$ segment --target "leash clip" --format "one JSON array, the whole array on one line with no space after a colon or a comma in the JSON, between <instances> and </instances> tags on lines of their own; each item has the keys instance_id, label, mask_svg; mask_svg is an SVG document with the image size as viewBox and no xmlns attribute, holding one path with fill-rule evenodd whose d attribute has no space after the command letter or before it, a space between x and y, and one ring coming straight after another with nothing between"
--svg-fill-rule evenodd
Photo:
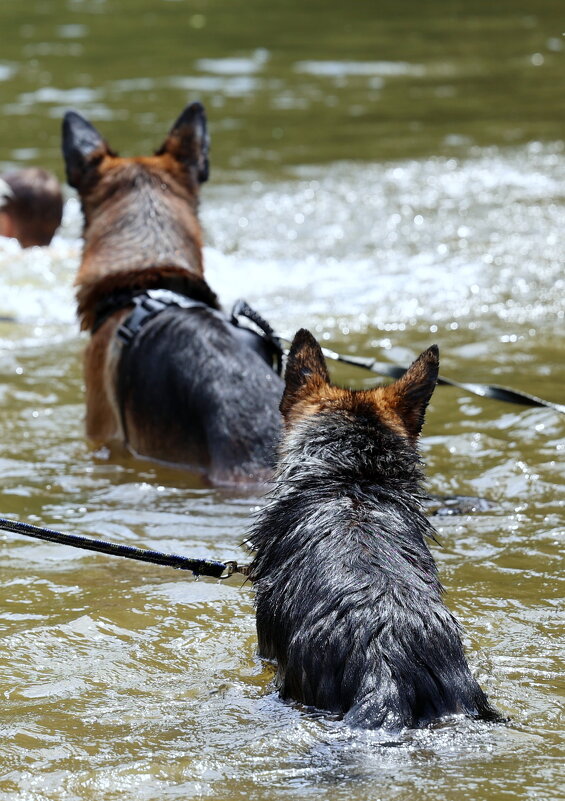
<instances>
[{"instance_id":1,"label":"leash clip","mask_svg":"<svg viewBox=\"0 0 565 801\"><path fill-rule=\"evenodd\" d=\"M238 565L237 561L233 560L225 562L226 571L219 577L220 580L224 580L231 577L234 573L238 573L245 576L249 575L250 565Z\"/></svg>"}]
</instances>

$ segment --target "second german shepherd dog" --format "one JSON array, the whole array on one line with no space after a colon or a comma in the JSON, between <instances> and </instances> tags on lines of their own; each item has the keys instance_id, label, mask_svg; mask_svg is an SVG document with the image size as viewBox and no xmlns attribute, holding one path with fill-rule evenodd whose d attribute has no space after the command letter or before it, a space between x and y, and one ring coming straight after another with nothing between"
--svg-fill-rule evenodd
<instances>
[{"instance_id":1,"label":"second german shepherd dog","mask_svg":"<svg viewBox=\"0 0 565 801\"><path fill-rule=\"evenodd\" d=\"M436 565L425 541L435 534L421 507L423 477L416 445L426 408L437 381L439 361L437 346L427 349L394 384L369 390L353 391L332 386L319 344L307 330L299 330L293 342L286 368L286 385L281 404L285 428L271 503L259 514L248 543L256 551L250 574L256 590L256 615L260 655L278 662L277 680L281 696L337 715L354 727L393 729L420 727L455 713L492 721L500 719L470 672L463 650L459 625L444 603Z\"/></svg>"},{"instance_id":2,"label":"second german shepherd dog","mask_svg":"<svg viewBox=\"0 0 565 801\"><path fill-rule=\"evenodd\" d=\"M215 483L254 483L270 476L280 427L279 404L283 381L221 312L217 298L204 279L201 230L197 217L199 187L208 177L208 137L204 108L195 102L184 110L153 157L119 158L93 126L76 112L67 112L63 126L63 151L69 185L78 189L84 216L84 252L76 281L78 309L82 327L93 333L85 354L86 422L87 436L96 443L126 442L135 454L202 471ZM117 333L145 290L164 290L185 302L185 309L174 305L163 310L144 324L126 348Z\"/></svg>"}]
</instances>

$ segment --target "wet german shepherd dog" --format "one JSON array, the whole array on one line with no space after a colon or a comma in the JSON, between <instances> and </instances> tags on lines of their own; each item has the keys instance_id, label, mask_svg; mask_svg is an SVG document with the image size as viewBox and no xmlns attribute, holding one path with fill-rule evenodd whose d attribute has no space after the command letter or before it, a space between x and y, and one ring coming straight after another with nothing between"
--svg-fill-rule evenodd
<instances>
[{"instance_id":1,"label":"wet german shepherd dog","mask_svg":"<svg viewBox=\"0 0 565 801\"><path fill-rule=\"evenodd\" d=\"M307 330L300 330L293 341L286 368L286 384L281 404L285 427L271 502L259 515L248 542L256 552L250 574L256 590L256 613L260 655L278 663L277 681L281 697L336 714L352 726L393 730L422 727L442 717L457 714L489 720L500 719L469 670L463 650L459 625L444 604L436 566L425 540L434 538L434 530L422 512L422 473L416 444L437 378L439 361L436 345L426 350L394 384L370 390L353 391L332 386L319 344Z\"/></svg>"},{"instance_id":2,"label":"wet german shepherd dog","mask_svg":"<svg viewBox=\"0 0 565 801\"><path fill-rule=\"evenodd\" d=\"M237 327L221 310L217 298L204 279L201 230L197 216L199 185L208 179L208 138L204 108L195 102L184 110L153 157L119 158L93 126L76 112L67 112L63 125L63 151L69 185L78 189L84 216L84 252L76 281L78 309L82 327L93 333L85 353L86 421L87 436L96 443L125 442L135 454L204 472L213 483L257 483L272 473L275 445L280 429L279 404L283 386L258 335Z\"/></svg>"}]
</instances>

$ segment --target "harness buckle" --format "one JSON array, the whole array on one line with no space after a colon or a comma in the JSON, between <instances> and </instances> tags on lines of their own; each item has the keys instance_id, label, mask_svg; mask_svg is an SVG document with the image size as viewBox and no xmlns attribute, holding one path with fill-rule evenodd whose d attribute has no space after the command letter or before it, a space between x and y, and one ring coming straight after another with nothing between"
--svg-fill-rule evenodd
<instances>
[{"instance_id":1,"label":"harness buckle","mask_svg":"<svg viewBox=\"0 0 565 801\"><path fill-rule=\"evenodd\" d=\"M130 343L135 333L127 326L127 320L117 329L116 335L119 340L126 345Z\"/></svg>"},{"instance_id":2,"label":"harness buckle","mask_svg":"<svg viewBox=\"0 0 565 801\"><path fill-rule=\"evenodd\" d=\"M137 296L133 300L134 307L133 309L117 331L117 336L124 344L129 345L138 331L147 319L155 315L167 307L169 304L160 299L145 294Z\"/></svg>"}]
</instances>

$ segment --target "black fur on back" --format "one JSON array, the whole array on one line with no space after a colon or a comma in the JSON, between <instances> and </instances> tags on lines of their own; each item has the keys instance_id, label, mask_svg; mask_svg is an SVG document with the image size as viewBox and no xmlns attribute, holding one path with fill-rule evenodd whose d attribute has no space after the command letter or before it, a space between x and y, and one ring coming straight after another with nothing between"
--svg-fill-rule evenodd
<instances>
[{"instance_id":1,"label":"black fur on back","mask_svg":"<svg viewBox=\"0 0 565 801\"><path fill-rule=\"evenodd\" d=\"M258 354L237 339L229 322L210 308L185 310L172 307L162 312L143 327L122 355L118 391L132 448L140 453L150 453L158 460L160 452L166 460L177 453L179 464L200 465L215 483L233 483L265 480L271 476L281 425L278 408L283 388L282 380Z\"/></svg>"},{"instance_id":2,"label":"black fur on back","mask_svg":"<svg viewBox=\"0 0 565 801\"><path fill-rule=\"evenodd\" d=\"M490 720L499 718L471 673L464 656L459 625L444 604L436 566L425 540L435 535L420 506L422 475L416 446L381 423L375 415L356 415L334 410L324 411L298 422L286 436L270 503L259 515L248 542L256 552L250 576L255 585L259 654L278 663L277 679L282 697L343 716L347 724L367 728L420 727L443 716L458 713Z\"/></svg>"}]
</instances>

